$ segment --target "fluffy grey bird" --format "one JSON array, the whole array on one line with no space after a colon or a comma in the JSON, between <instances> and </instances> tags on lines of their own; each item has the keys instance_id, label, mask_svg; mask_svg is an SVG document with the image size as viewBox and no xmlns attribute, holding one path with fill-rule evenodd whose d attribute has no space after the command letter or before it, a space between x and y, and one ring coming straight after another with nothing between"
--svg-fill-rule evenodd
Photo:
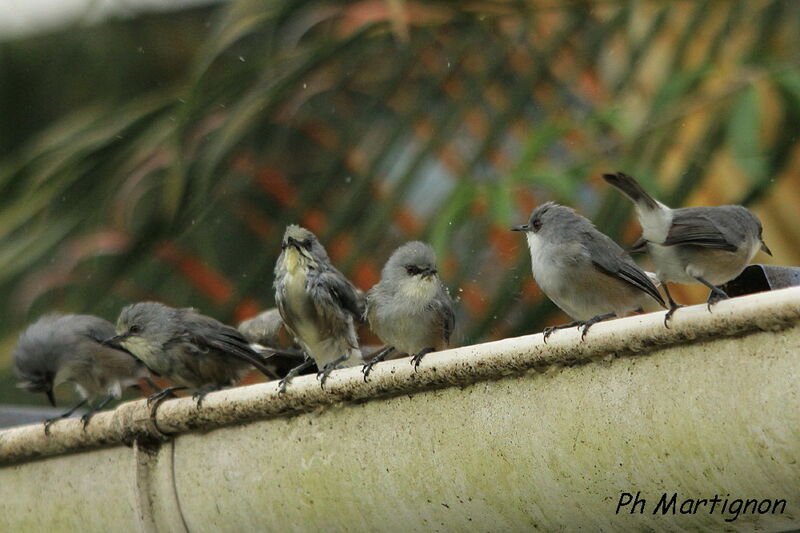
<instances>
[{"instance_id":1,"label":"fluffy grey bird","mask_svg":"<svg viewBox=\"0 0 800 533\"><path fill-rule=\"evenodd\" d=\"M114 334L114 327L110 322L91 315L71 315L51 314L40 318L22 332L13 351L13 358L16 374L20 380L18 387L34 393L45 393L51 405L56 406L53 389L60 384L68 382L73 384L81 399L79 403L59 417L45 421L45 433L49 435L49 427L56 420L71 416L78 408L100 397L100 401L81 417L85 428L93 414L103 408L113 399L119 399L124 388L135 385L140 378L149 379L149 374L144 365L130 354L119 348L103 344L103 340Z\"/></svg>"},{"instance_id":2,"label":"fluffy grey bird","mask_svg":"<svg viewBox=\"0 0 800 533\"><path fill-rule=\"evenodd\" d=\"M243 321L236 327L250 342L268 346L280 346L280 332L284 325L278 308L271 308L250 319Z\"/></svg>"},{"instance_id":3,"label":"fluffy grey bird","mask_svg":"<svg viewBox=\"0 0 800 533\"><path fill-rule=\"evenodd\" d=\"M653 283L622 248L595 227L589 220L567 207L548 202L537 207L531 215L527 224L516 226L510 230L525 232L530 251L533 276L542 290L556 305L573 318L574 322L544 329L545 340L557 329L575 326L583 326L582 340L592 325L599 321L642 311L645 305L654 300L664 308L664 301Z\"/></svg>"},{"instance_id":4,"label":"fluffy grey bird","mask_svg":"<svg viewBox=\"0 0 800 533\"><path fill-rule=\"evenodd\" d=\"M281 391L285 390L286 384L301 371L315 363L319 370L317 375L323 387L329 373L339 366L353 366L363 362L353 321L363 316L363 299L349 280L332 265L325 250L313 233L297 225L288 225L282 241L282 251L276 263L274 285L276 302L285 325L305 352L307 360L287 374L279 385Z\"/></svg>"},{"instance_id":5,"label":"fluffy grey bird","mask_svg":"<svg viewBox=\"0 0 800 533\"><path fill-rule=\"evenodd\" d=\"M417 240L403 245L394 252L383 268L380 282L370 289L366 296L366 317L372 330L386 346L362 368L365 380L376 363L384 360L389 353L395 350L401 353L413 355L411 362L416 369L427 353L448 348L454 324L453 305L449 293L438 277L434 250L428 245Z\"/></svg>"},{"instance_id":6,"label":"fluffy grey bird","mask_svg":"<svg viewBox=\"0 0 800 533\"><path fill-rule=\"evenodd\" d=\"M239 331L210 317L199 314L193 308L173 308L157 302L140 302L125 307L121 312L116 327L116 335L105 342L117 343L130 352L155 373L173 381L178 386L168 388L150 397L148 402L159 400L177 390L191 389L199 407L206 393L234 384L254 366L270 379L277 377L273 369L266 364L264 356L256 351Z\"/></svg>"},{"instance_id":7,"label":"fluffy grey bird","mask_svg":"<svg viewBox=\"0 0 800 533\"><path fill-rule=\"evenodd\" d=\"M771 255L763 239L761 223L757 216L743 206L735 205L671 209L651 197L635 179L619 171L615 174L604 174L603 178L634 202L642 230L642 238L638 244L646 246L656 268L656 274L664 287L670 307L665 317L665 326L679 305L675 302L669 292L666 282L689 284L701 283L710 289L709 306L729 296L718 287L738 276L760 249Z\"/></svg>"},{"instance_id":8,"label":"fluffy grey bird","mask_svg":"<svg viewBox=\"0 0 800 533\"><path fill-rule=\"evenodd\" d=\"M271 308L252 318L240 323L237 328L244 336L260 352L273 352L269 360L278 375L284 375L304 360L303 352L295 345L287 345L281 341L280 333L284 326L283 321L277 308Z\"/></svg>"}]
</instances>

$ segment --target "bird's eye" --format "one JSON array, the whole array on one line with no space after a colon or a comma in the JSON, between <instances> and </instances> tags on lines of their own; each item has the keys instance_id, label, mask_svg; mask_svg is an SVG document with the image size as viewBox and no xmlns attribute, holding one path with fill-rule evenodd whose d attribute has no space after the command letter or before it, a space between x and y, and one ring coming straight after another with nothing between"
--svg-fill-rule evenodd
<instances>
[{"instance_id":1,"label":"bird's eye","mask_svg":"<svg viewBox=\"0 0 800 533\"><path fill-rule=\"evenodd\" d=\"M302 245L306 250L310 251L312 247L312 241L309 239L307 239L302 242Z\"/></svg>"},{"instance_id":2,"label":"bird's eye","mask_svg":"<svg viewBox=\"0 0 800 533\"><path fill-rule=\"evenodd\" d=\"M542 225L542 220L537 218L533 221L531 225L534 231L535 232L536 232L541 229Z\"/></svg>"},{"instance_id":3,"label":"bird's eye","mask_svg":"<svg viewBox=\"0 0 800 533\"><path fill-rule=\"evenodd\" d=\"M415 265L406 265L405 268L408 274L411 275L416 275L420 273L422 271Z\"/></svg>"},{"instance_id":4,"label":"bird's eye","mask_svg":"<svg viewBox=\"0 0 800 533\"><path fill-rule=\"evenodd\" d=\"M135 324L129 327L129 333L133 334L137 334L141 332L141 326Z\"/></svg>"}]
</instances>

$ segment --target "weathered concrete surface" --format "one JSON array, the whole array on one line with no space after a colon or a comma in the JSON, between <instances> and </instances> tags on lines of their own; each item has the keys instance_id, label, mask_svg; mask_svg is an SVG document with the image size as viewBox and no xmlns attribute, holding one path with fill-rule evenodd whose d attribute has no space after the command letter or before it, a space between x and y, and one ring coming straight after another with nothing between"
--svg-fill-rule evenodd
<instances>
[{"instance_id":1,"label":"weathered concrete surface","mask_svg":"<svg viewBox=\"0 0 800 533\"><path fill-rule=\"evenodd\" d=\"M253 531L479 531L578 530L787 530L800 526L800 288L720 302L710 315L703 306L679 310L669 331L662 326L663 312L596 325L582 344L576 331L557 331L545 347L538 335L467 347L429 356L415 375L406 358L381 364L365 384L356 368L335 373L323 392L312 376L298 379L284 396L276 395L274 382L210 394L200 411L188 400L166 401L157 414L158 430L177 434L172 445L158 445L152 423L142 420L142 402L133 402L92 421L82 443L78 422L52 426L55 445L42 443L40 425L0 432L0 459L9 462L31 457L21 452L57 453L143 435L151 438L135 452L123 446L14 464L0 469L0 531ZM655 504L664 491L685 498L786 498L784 515L743 515L730 523L731 514L652 515ZM647 501L644 514L614 514L621 492L640 492ZM124 433L122 416L139 429Z\"/></svg>"}]
</instances>

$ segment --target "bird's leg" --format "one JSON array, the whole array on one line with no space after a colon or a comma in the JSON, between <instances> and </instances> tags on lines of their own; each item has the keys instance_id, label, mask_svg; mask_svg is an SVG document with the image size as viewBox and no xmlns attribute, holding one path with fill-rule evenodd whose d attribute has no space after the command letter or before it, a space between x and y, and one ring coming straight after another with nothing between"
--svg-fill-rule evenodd
<instances>
[{"instance_id":1,"label":"bird's leg","mask_svg":"<svg viewBox=\"0 0 800 533\"><path fill-rule=\"evenodd\" d=\"M707 306L710 313L711 309L711 306L716 303L722 300L729 299L729 297L724 291L712 284L707 281L701 277L695 277L695 279L710 289L711 291L707 301Z\"/></svg>"},{"instance_id":2,"label":"bird's leg","mask_svg":"<svg viewBox=\"0 0 800 533\"><path fill-rule=\"evenodd\" d=\"M426 347L414 355L411 359L411 363L414 367L416 373L418 367L420 364L423 357L427 354L436 350L434 347Z\"/></svg>"},{"instance_id":3,"label":"bird's leg","mask_svg":"<svg viewBox=\"0 0 800 533\"><path fill-rule=\"evenodd\" d=\"M185 390L189 387L181 386L173 386L160 390L154 394L149 396L146 401L147 406L151 407L150 414L151 419L155 420L156 411L161 402L168 398L173 398L177 397L173 392L180 390Z\"/></svg>"},{"instance_id":4,"label":"bird's leg","mask_svg":"<svg viewBox=\"0 0 800 533\"><path fill-rule=\"evenodd\" d=\"M214 384L198 391L193 394L192 397L196 402L196 407L200 408L205 397L208 393L220 390L223 386L216 384Z\"/></svg>"},{"instance_id":5,"label":"bird's leg","mask_svg":"<svg viewBox=\"0 0 800 533\"><path fill-rule=\"evenodd\" d=\"M615 313L607 313L609 314L598 315L586 321L581 322L580 326L582 327L581 341L583 341L590 327L598 322L617 317Z\"/></svg>"},{"instance_id":6,"label":"bird's leg","mask_svg":"<svg viewBox=\"0 0 800 533\"><path fill-rule=\"evenodd\" d=\"M364 376L364 382L367 382L367 378L375 364L384 360L388 355L395 348L392 346L385 346L385 347L377 351L375 355L371 358L369 362L363 365L361 371Z\"/></svg>"},{"instance_id":7,"label":"bird's leg","mask_svg":"<svg viewBox=\"0 0 800 533\"><path fill-rule=\"evenodd\" d=\"M556 330L569 328L581 325L584 323L579 321L578 321L575 321L560 325L552 326L544 328L543 333L543 339L546 345L549 336L553 334Z\"/></svg>"},{"instance_id":8,"label":"bird's leg","mask_svg":"<svg viewBox=\"0 0 800 533\"><path fill-rule=\"evenodd\" d=\"M317 379L320 380L320 385L324 390L324 385L328 377L332 371L336 369L339 364L349 359L349 354L346 354L324 365L323 368L318 371L317 375Z\"/></svg>"},{"instance_id":9,"label":"bird's leg","mask_svg":"<svg viewBox=\"0 0 800 533\"><path fill-rule=\"evenodd\" d=\"M97 406L90 408L91 409L80 418L82 422L84 431L90 420L93 415L97 412L101 410L109 403L114 399L114 395L109 394L103 397L103 398Z\"/></svg>"},{"instance_id":10,"label":"bird's leg","mask_svg":"<svg viewBox=\"0 0 800 533\"><path fill-rule=\"evenodd\" d=\"M87 403L87 399L83 399L76 405L64 413L56 417L48 419L44 421L44 431L45 435L50 435L49 428L55 421L70 417L75 411Z\"/></svg>"},{"instance_id":11,"label":"bird's leg","mask_svg":"<svg viewBox=\"0 0 800 533\"><path fill-rule=\"evenodd\" d=\"M306 360L299 365L293 368L279 381L278 386L279 393L285 393L286 387L294 377L298 375L304 370L314 365L314 360L307 355L306 356Z\"/></svg>"},{"instance_id":12,"label":"bird's leg","mask_svg":"<svg viewBox=\"0 0 800 533\"><path fill-rule=\"evenodd\" d=\"M154 402L159 402L168 397L177 397L173 392L181 390L185 390L188 388L184 386L174 386L159 390L154 394L148 396L147 401L147 405L150 406Z\"/></svg>"},{"instance_id":13,"label":"bird's leg","mask_svg":"<svg viewBox=\"0 0 800 533\"><path fill-rule=\"evenodd\" d=\"M669 322L672 316L678 308L685 307L682 305L677 303L672 297L669 291L668 287L667 282L663 282L662 285L665 293L668 299L669 306L669 310L665 313L664 324L666 328L669 328Z\"/></svg>"}]
</instances>

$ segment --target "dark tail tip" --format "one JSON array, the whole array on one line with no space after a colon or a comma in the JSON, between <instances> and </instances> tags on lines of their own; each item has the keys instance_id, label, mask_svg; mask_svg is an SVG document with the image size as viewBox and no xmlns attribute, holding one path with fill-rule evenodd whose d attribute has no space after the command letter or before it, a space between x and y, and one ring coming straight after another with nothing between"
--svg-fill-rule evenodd
<instances>
[{"instance_id":1,"label":"dark tail tip","mask_svg":"<svg viewBox=\"0 0 800 533\"><path fill-rule=\"evenodd\" d=\"M605 172L602 176L605 181L619 190L637 204L641 204L648 209L653 209L657 207L657 203L643 188L633 177L622 172L617 172L613 174Z\"/></svg>"}]
</instances>

